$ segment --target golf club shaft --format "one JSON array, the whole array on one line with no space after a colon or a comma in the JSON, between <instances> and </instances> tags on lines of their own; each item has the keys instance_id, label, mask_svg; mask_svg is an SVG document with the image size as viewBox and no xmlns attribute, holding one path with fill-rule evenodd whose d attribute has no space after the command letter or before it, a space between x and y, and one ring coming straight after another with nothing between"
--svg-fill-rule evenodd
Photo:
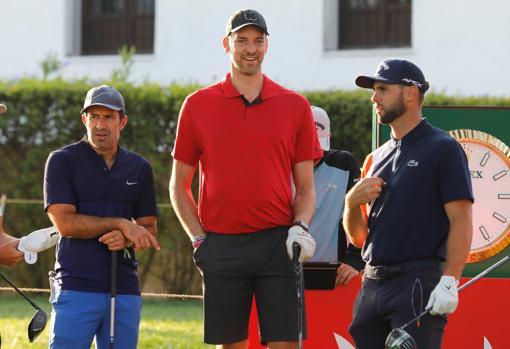
<instances>
[{"instance_id":1,"label":"golf club shaft","mask_svg":"<svg viewBox=\"0 0 510 349\"><path fill-rule=\"evenodd\" d=\"M110 313L111 311L110 318L110 349L114 349L114 337L115 315L115 310L116 290L117 268L117 252L112 250L111 255L111 294Z\"/></svg>"},{"instance_id":2,"label":"golf club shaft","mask_svg":"<svg viewBox=\"0 0 510 349\"><path fill-rule=\"evenodd\" d=\"M470 280L458 288L458 292L459 292L471 285L489 273L493 271L501 266L510 260L510 255L507 255L507 256L503 258L496 263L492 265L478 274ZM400 327L400 329L403 329L418 320L423 316L428 313L431 309L427 308L410 321Z\"/></svg>"},{"instance_id":3,"label":"golf club shaft","mask_svg":"<svg viewBox=\"0 0 510 349\"><path fill-rule=\"evenodd\" d=\"M0 277L12 287L28 302L37 310L41 310L42 309L38 306L32 301L20 290L11 282L3 275L0 272Z\"/></svg>"}]
</instances>

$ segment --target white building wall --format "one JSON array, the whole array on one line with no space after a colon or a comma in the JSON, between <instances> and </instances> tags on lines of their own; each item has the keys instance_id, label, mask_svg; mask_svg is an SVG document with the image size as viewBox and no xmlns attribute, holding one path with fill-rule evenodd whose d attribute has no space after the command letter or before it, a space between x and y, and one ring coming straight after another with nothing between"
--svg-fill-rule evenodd
<instances>
[{"instance_id":1,"label":"white building wall","mask_svg":"<svg viewBox=\"0 0 510 349\"><path fill-rule=\"evenodd\" d=\"M331 0L224 0L220 1L196 0L156 0L156 19L155 52L151 55L136 55L132 78L137 81L149 80L163 83L176 82L196 82L207 84L221 78L229 68L228 58L222 49L221 40L227 18L234 10L244 7L255 7L265 16L270 34L269 51L264 64L264 71L274 79L292 88L303 90L338 88L353 89L355 76L360 73L372 73L383 58L401 57L415 62L422 67L434 91L448 94L510 96L510 70L507 66L510 61L510 33L509 24L510 2L503 0L480 1L474 0L413 0L412 48L366 50L324 51L324 42L324 4ZM0 0L1 17L0 62L0 78L16 78L27 75L41 76L40 62L51 52L55 52L65 65L61 73L66 78L88 77L96 80L109 77L113 68L121 64L118 56L77 56L68 54L76 51L77 23L73 17L74 9L79 0Z\"/></svg>"}]
</instances>

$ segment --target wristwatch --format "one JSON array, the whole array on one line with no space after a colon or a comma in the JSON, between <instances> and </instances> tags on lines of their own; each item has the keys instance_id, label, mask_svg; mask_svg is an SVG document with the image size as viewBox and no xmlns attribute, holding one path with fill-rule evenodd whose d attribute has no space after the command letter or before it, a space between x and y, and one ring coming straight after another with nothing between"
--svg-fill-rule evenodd
<instances>
[{"instance_id":1,"label":"wristwatch","mask_svg":"<svg viewBox=\"0 0 510 349\"><path fill-rule=\"evenodd\" d=\"M293 224L294 227L295 225L299 226L305 230L307 232L309 231L309 227L308 224L303 221L299 220L301 221L295 221Z\"/></svg>"}]
</instances>

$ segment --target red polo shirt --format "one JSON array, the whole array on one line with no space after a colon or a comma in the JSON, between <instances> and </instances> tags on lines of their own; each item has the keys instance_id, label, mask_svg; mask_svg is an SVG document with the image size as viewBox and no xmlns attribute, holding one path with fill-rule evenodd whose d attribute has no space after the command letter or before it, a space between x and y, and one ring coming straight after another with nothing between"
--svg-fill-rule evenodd
<instances>
[{"instance_id":1,"label":"red polo shirt","mask_svg":"<svg viewBox=\"0 0 510 349\"><path fill-rule=\"evenodd\" d=\"M173 158L193 166L200 162L200 188L198 204L199 217L205 230L220 233L239 233L252 232L272 227L291 224L293 220L291 175L293 164L322 156L309 103L304 97L277 84L265 76L259 101L248 104L231 83L230 73L224 80L194 93L187 97L181 109L173 154Z\"/></svg>"}]
</instances>

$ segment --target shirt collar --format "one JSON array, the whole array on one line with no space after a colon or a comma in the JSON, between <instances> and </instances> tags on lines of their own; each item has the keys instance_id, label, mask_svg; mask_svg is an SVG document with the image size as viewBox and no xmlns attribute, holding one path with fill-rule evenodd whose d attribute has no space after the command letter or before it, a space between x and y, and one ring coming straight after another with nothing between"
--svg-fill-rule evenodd
<instances>
[{"instance_id":1,"label":"shirt collar","mask_svg":"<svg viewBox=\"0 0 510 349\"><path fill-rule=\"evenodd\" d=\"M415 127L403 137L400 141L401 141L401 145L409 145L413 143L423 136L431 127L431 126L425 118L424 117L416 127ZM395 139L390 133L391 141L392 145L395 146L398 142L400 140Z\"/></svg>"},{"instance_id":2,"label":"shirt collar","mask_svg":"<svg viewBox=\"0 0 510 349\"><path fill-rule=\"evenodd\" d=\"M260 96L263 101L267 99L271 98L276 95L276 87L275 83L264 74L263 75L264 79L262 89L260 93ZM231 80L231 73L229 72L221 82L222 89L226 97L231 98L240 97L241 95L235 88Z\"/></svg>"}]
</instances>

